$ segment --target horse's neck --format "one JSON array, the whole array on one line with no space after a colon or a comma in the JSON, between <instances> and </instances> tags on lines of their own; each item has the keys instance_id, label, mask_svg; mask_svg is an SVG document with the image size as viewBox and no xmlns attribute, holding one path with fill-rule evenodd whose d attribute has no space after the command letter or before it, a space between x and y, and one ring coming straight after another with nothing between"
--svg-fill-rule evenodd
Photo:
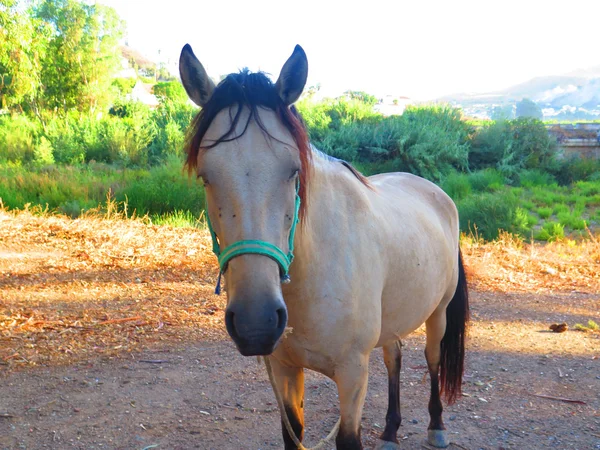
<instances>
[{"instance_id":1,"label":"horse's neck","mask_svg":"<svg viewBox=\"0 0 600 450\"><path fill-rule=\"evenodd\" d=\"M293 263L300 273L305 273L305 265L313 265L330 250L323 246L335 246L344 245L350 237L346 232L348 221L352 220L353 215L366 204L365 186L345 167L337 160L330 159L316 150L313 154L313 163L309 180L307 209L295 241L297 259Z\"/></svg>"}]
</instances>

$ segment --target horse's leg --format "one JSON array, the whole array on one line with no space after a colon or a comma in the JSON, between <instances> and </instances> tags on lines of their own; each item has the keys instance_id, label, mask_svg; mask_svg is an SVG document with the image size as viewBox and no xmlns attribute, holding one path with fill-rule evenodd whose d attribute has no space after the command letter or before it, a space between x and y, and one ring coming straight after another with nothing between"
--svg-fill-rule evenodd
<instances>
[{"instance_id":1,"label":"horse's leg","mask_svg":"<svg viewBox=\"0 0 600 450\"><path fill-rule=\"evenodd\" d=\"M439 373L441 353L441 341L444 336L446 327L446 313L445 308L438 308L426 322L426 345L425 354L430 375L431 389L429 408L430 422L428 428L428 443L434 447L443 448L447 447L449 443L446 430L442 418L443 407L440 398L439 377Z\"/></svg>"},{"instance_id":2,"label":"horse's leg","mask_svg":"<svg viewBox=\"0 0 600 450\"><path fill-rule=\"evenodd\" d=\"M356 359L348 362L340 367L336 369L334 379L337 385L340 404L340 413L341 419L340 428L336 438L336 448L339 450L362 450L361 435L361 421L362 411L367 391L368 377L368 367L369 355L358 355Z\"/></svg>"},{"instance_id":3,"label":"horse's leg","mask_svg":"<svg viewBox=\"0 0 600 450\"><path fill-rule=\"evenodd\" d=\"M379 450L395 449L399 448L397 436L398 429L401 423L400 400L400 387L399 383L401 366L401 343L399 340L383 346L384 361L388 372L388 381L389 387L388 392L389 396L388 403L388 408L386 416L386 426L380 438L382 442L376 447Z\"/></svg>"},{"instance_id":4,"label":"horse's leg","mask_svg":"<svg viewBox=\"0 0 600 450\"><path fill-rule=\"evenodd\" d=\"M285 411L281 411L281 414L286 414L294 432L298 440L302 441L304 433L304 415L303 411L304 403L304 373L302 368L284 366L274 358L271 358L271 362L273 373L277 388L282 395ZM297 448L289 434L282 418L282 428L285 450L296 450Z\"/></svg>"}]
</instances>

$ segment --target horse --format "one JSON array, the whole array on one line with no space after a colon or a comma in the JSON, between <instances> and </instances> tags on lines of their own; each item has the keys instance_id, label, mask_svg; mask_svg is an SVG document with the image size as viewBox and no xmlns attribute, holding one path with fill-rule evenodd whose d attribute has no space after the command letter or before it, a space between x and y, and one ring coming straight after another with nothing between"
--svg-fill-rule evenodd
<instances>
[{"instance_id":1,"label":"horse","mask_svg":"<svg viewBox=\"0 0 600 450\"><path fill-rule=\"evenodd\" d=\"M442 416L441 394L451 404L461 393L466 331L469 314L467 283L459 246L458 212L452 200L435 184L409 173L387 173L366 178L346 162L324 155L310 144L307 130L294 104L302 94L308 76L308 61L304 50L297 45L274 84L263 72L252 73L247 69L229 75L216 86L188 44L182 49L179 64L182 83L190 99L202 108L190 124L186 144L188 172L204 180L207 218L227 294L224 322L228 333L242 356L264 355L268 360L283 403L282 422L287 418L292 430L283 427L284 449L296 449L304 434L304 368L322 373L336 382L339 397L340 425L335 441L337 449L361 450L361 415L367 391L369 354L375 347L382 347L389 385L389 400L385 427L376 448L399 449L397 432L401 422L399 378L401 366L401 339L425 323L426 331L425 355L431 382L428 435L429 444L442 448L450 445Z\"/></svg>"}]
</instances>

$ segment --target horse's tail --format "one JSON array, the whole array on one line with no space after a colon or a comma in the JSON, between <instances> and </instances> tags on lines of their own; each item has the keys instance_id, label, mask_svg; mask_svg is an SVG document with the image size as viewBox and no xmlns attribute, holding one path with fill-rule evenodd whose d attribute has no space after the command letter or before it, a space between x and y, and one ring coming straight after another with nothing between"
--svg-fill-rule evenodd
<instances>
[{"instance_id":1,"label":"horse's tail","mask_svg":"<svg viewBox=\"0 0 600 450\"><path fill-rule=\"evenodd\" d=\"M445 395L448 404L452 404L461 393L461 389L464 366L465 346L466 330L469 319L469 306L467 282L463 262L462 255L459 249L458 260L459 275L457 287L455 293L446 310L446 330L443 338L441 342L441 350L440 373L441 390Z\"/></svg>"}]
</instances>

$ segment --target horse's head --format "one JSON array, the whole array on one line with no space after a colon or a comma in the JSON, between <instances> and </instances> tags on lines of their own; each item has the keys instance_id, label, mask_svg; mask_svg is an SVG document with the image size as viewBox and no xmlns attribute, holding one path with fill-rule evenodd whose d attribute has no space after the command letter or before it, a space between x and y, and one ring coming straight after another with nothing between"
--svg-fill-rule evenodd
<instances>
[{"instance_id":1,"label":"horse's head","mask_svg":"<svg viewBox=\"0 0 600 450\"><path fill-rule=\"evenodd\" d=\"M285 64L275 85L263 73L251 73L246 70L228 76L216 87L190 48L187 44L181 52L180 71L182 82L190 98L202 108L192 125L188 141L188 167L205 181L208 212L221 268L225 275L228 300L225 319L228 332L243 355L267 355L274 350L287 325L287 311L281 291L281 280L287 275L295 220L298 214L297 199L304 197L310 153L306 133L292 105L299 97L306 82L308 66L305 52L298 46Z\"/></svg>"}]
</instances>

